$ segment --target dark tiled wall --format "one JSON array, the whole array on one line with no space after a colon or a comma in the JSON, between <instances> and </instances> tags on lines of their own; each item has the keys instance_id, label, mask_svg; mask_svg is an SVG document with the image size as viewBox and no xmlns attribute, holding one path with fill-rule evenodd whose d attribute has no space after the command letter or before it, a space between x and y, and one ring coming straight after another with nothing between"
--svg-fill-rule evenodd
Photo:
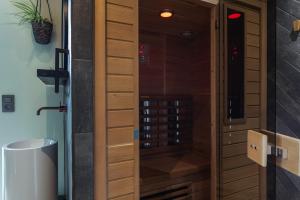
<instances>
[{"instance_id":1,"label":"dark tiled wall","mask_svg":"<svg viewBox=\"0 0 300 200\"><path fill-rule=\"evenodd\" d=\"M275 8L276 18L276 43L269 43L274 50L276 44L276 51L270 59L276 60L276 65L269 62L269 89L273 91L269 99L270 106L274 104L274 107L269 108L269 119L274 119L268 123L270 127L276 127L275 131L289 135L293 137L300 138L300 59L300 39L298 34L292 32L292 22L296 19L300 19L300 0L277 0ZM276 199L281 200L300 200L300 178L295 176L280 168L276 168ZM268 21L274 24L274 18Z\"/></svg>"},{"instance_id":2,"label":"dark tiled wall","mask_svg":"<svg viewBox=\"0 0 300 200\"><path fill-rule=\"evenodd\" d=\"M93 200L93 140L94 136L93 123L93 46L93 0L72 0L71 7L71 37L72 59L72 118L73 152L73 196L72 200Z\"/></svg>"}]
</instances>

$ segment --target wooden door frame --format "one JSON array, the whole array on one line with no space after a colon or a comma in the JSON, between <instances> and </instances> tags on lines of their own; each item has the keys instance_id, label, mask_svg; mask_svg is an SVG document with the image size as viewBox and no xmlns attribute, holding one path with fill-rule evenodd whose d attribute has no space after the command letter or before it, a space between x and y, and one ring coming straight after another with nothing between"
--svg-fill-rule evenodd
<instances>
[{"instance_id":1,"label":"wooden door frame","mask_svg":"<svg viewBox=\"0 0 300 200\"><path fill-rule=\"evenodd\" d=\"M220 0L220 7L223 8L224 6L224 2L234 3L241 6L257 9L260 13L261 18L260 19L261 26L260 27L260 33L261 37L260 44L261 47L260 52L260 60L261 72L260 83L261 81L260 90L261 93L260 98L260 102L261 106L260 111L260 125L261 129L267 129L267 0L263 1L253 0L237 0L234 2L230 0ZM266 168L260 167L260 181L259 179L260 185L260 200L267 200L267 182L266 178L267 174ZM220 45L220 55L223 55L223 43L222 38ZM220 30L220 34L222 37L223 33L224 26L222 23ZM224 58L220 58L220 66L224 65ZM220 8L220 19L222 19L223 13ZM221 120L219 124L221 128L224 122ZM221 76L223 76L224 72L221 72ZM220 135L220 140L222 140L222 135ZM219 112L223 112L222 110ZM219 20L222 21L224 20Z\"/></svg>"},{"instance_id":2,"label":"wooden door frame","mask_svg":"<svg viewBox=\"0 0 300 200\"><path fill-rule=\"evenodd\" d=\"M210 56L211 58L210 63L211 79L210 83L211 89L211 95L210 99L211 105L211 159L211 174L210 178L211 182L211 192L210 190L211 196L211 200L218 200L218 185L219 175L218 171L219 159L219 155L218 151L220 142L218 138L219 132L219 109L218 105L219 97L219 87L220 83L219 78L219 65L218 58L219 60L218 51L219 46L218 43L218 37L219 33L217 25L219 24L218 19L218 2L211 8L211 28L210 26L211 32L211 51Z\"/></svg>"},{"instance_id":3,"label":"wooden door frame","mask_svg":"<svg viewBox=\"0 0 300 200\"><path fill-rule=\"evenodd\" d=\"M95 0L94 21L94 101L94 113L95 119L94 128L95 128L94 145L94 200L101 200L108 199L108 188L107 183L108 179L107 158L107 115L106 111L107 103L106 88L107 84L106 69L107 64L106 59L106 0ZM188 0L210 8L211 12L210 16L211 20L211 87L211 150L211 199L216 200L218 191L218 170L218 142L218 109L218 86L219 82L218 77L219 72L218 57L218 32L216 29L216 22L218 18L218 10L219 0ZM135 184L135 198L139 200L139 179L136 179ZM138 158L139 156L139 149L138 141L135 139L135 153ZM136 50L135 54L138 55L138 33L135 38ZM137 159L135 173L139 175L139 159ZM138 74L138 62L137 58L135 62L136 68L135 74L136 72ZM138 93L136 93L136 103L138 106ZM135 87L138 87L138 80L136 77ZM138 117L138 109L136 109L136 117ZM136 20L138 20L138 13L136 13ZM139 0L135 0L137 4ZM138 128L138 124L134 125Z\"/></svg>"},{"instance_id":4,"label":"wooden door frame","mask_svg":"<svg viewBox=\"0 0 300 200\"><path fill-rule=\"evenodd\" d=\"M106 95L106 0L95 0L94 13L94 103L94 132L95 130L94 138L94 200L104 200L108 199L108 190L107 183L108 179L107 158L107 119L106 108L107 104Z\"/></svg>"}]
</instances>

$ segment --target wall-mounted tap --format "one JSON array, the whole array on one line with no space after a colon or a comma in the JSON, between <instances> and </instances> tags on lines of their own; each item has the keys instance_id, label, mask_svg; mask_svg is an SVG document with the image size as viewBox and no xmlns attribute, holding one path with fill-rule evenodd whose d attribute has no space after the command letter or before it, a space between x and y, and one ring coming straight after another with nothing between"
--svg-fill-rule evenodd
<instances>
[{"instance_id":1,"label":"wall-mounted tap","mask_svg":"<svg viewBox=\"0 0 300 200\"><path fill-rule=\"evenodd\" d=\"M67 106L63 106L61 105L57 107L42 107L38 109L36 114L39 116L42 110L58 110L60 112L67 112Z\"/></svg>"}]
</instances>

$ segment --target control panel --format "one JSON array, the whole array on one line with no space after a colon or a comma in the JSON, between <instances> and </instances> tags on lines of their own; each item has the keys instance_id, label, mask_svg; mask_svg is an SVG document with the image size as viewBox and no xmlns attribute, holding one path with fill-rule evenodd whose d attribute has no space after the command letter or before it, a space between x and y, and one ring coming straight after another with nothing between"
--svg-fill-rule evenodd
<instances>
[{"instance_id":1,"label":"control panel","mask_svg":"<svg viewBox=\"0 0 300 200\"><path fill-rule=\"evenodd\" d=\"M2 112L15 112L15 96L13 95L2 95Z\"/></svg>"}]
</instances>

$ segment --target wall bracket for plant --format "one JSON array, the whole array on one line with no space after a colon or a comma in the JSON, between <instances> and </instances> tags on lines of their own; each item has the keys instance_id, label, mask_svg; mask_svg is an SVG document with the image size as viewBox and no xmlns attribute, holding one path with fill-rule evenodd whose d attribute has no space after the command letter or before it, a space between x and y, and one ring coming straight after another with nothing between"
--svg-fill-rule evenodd
<instances>
[{"instance_id":1,"label":"wall bracket for plant","mask_svg":"<svg viewBox=\"0 0 300 200\"><path fill-rule=\"evenodd\" d=\"M47 85L54 85L55 87L55 93L59 93L59 85L65 85L69 77L68 66L68 62L69 50L67 49L62 49L56 48L55 53L55 69L53 70L41 69L37 69L37 75L39 79ZM60 67L60 54L63 54L63 67Z\"/></svg>"}]
</instances>

